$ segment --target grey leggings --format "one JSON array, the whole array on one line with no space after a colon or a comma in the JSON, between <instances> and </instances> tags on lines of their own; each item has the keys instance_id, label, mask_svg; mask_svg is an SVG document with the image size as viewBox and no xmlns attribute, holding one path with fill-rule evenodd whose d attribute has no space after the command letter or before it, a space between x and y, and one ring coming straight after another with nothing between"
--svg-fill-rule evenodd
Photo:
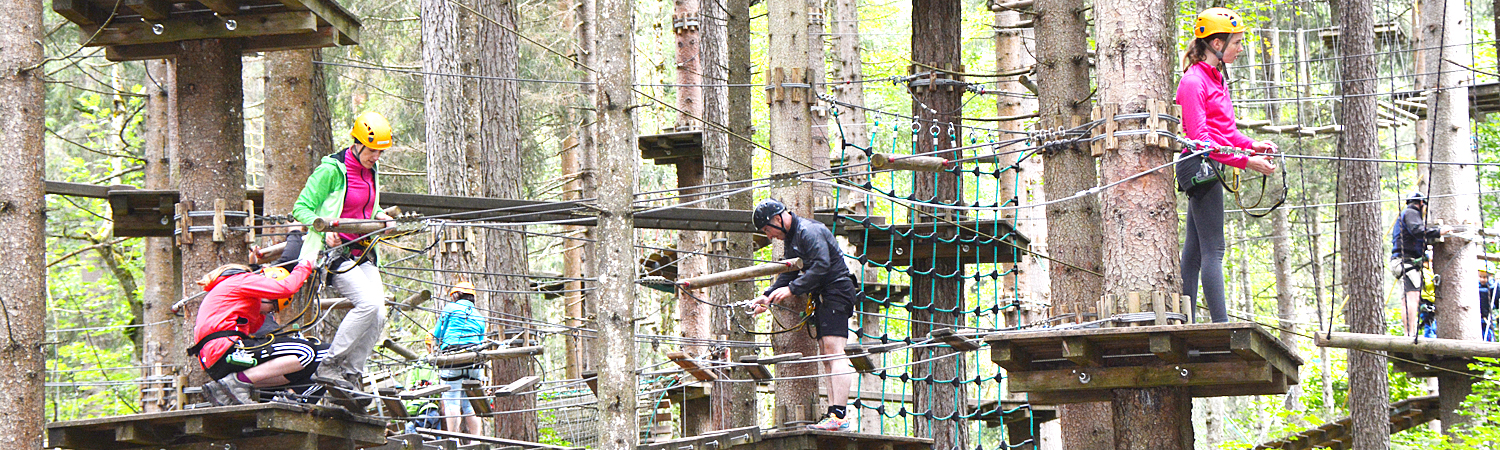
<instances>
[{"instance_id":1,"label":"grey leggings","mask_svg":"<svg viewBox=\"0 0 1500 450\"><path fill-rule=\"evenodd\" d=\"M1216 182L1189 195L1184 242L1181 260L1181 274L1183 282L1183 294L1190 296L1196 306L1198 286L1201 277L1206 306L1209 311L1212 322L1228 322L1225 302L1222 260L1225 252L1224 223L1224 194L1222 185Z\"/></svg>"}]
</instances>

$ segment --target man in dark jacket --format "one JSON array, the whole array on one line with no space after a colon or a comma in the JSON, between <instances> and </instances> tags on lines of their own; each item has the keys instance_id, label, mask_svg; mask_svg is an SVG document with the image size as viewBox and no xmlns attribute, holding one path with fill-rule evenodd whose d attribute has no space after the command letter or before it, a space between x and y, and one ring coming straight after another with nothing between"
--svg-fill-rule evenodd
<instances>
[{"instance_id":1,"label":"man in dark jacket","mask_svg":"<svg viewBox=\"0 0 1500 450\"><path fill-rule=\"evenodd\" d=\"M833 235L827 227L817 221L801 219L789 211L778 201L769 198L758 204L753 212L753 224L770 238L784 241L784 258L801 258L803 269L779 275L764 295L755 299L755 313L764 312L770 304L783 302L810 295L816 309L808 321L815 326L822 355L843 355L849 332L849 323L858 293ZM809 429L833 431L846 431L850 429L850 421L846 414L849 390L854 378L854 372L846 358L824 360L821 365L829 380L829 404L827 416Z\"/></svg>"},{"instance_id":2,"label":"man in dark jacket","mask_svg":"<svg viewBox=\"0 0 1500 450\"><path fill-rule=\"evenodd\" d=\"M1426 258L1427 240L1451 233L1451 227L1430 227L1426 225L1424 214L1426 203L1426 196L1419 191L1407 196L1406 207L1399 216L1393 231L1392 272L1403 284L1404 300L1404 311L1403 320L1407 335L1415 335L1421 294L1426 281L1422 266Z\"/></svg>"}]
</instances>

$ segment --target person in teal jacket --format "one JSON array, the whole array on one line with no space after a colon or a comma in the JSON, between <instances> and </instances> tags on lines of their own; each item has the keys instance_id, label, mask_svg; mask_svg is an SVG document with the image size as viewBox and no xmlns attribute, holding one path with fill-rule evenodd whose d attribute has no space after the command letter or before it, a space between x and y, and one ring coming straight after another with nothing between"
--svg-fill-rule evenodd
<instances>
[{"instance_id":1,"label":"person in teal jacket","mask_svg":"<svg viewBox=\"0 0 1500 450\"><path fill-rule=\"evenodd\" d=\"M434 330L434 339L440 352L456 351L482 343L485 336L485 318L476 311L474 303L477 292L473 284L467 281L460 281L451 288L448 294L450 302L444 306ZM462 384L466 380L484 381L483 366L479 363L470 363L459 366L439 367L439 379L452 387L443 393L443 414L448 431L461 431L461 426L474 435L482 432L480 419L475 415L471 402L466 399Z\"/></svg>"},{"instance_id":2,"label":"person in teal jacket","mask_svg":"<svg viewBox=\"0 0 1500 450\"><path fill-rule=\"evenodd\" d=\"M366 363L380 337L386 320L384 304L386 295L376 263L376 256L370 239L358 234L309 232L302 247L300 259L314 260L326 248L335 250L325 255L334 287L353 304L334 336L329 357L318 370L318 380L351 390L358 389ZM379 207L378 180L376 176L377 163L383 152L392 145L391 128L387 120L376 112L366 112L356 118L351 134L354 141L350 147L324 158L308 179L294 206L292 214L300 222L309 224L320 218L331 221L344 220L392 220Z\"/></svg>"}]
</instances>

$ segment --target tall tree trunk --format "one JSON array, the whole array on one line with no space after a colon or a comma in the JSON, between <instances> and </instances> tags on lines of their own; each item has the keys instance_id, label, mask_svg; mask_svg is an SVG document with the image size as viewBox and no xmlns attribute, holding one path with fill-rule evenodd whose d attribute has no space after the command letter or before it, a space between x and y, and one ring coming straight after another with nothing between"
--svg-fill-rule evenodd
<instances>
[{"instance_id":1,"label":"tall tree trunk","mask_svg":"<svg viewBox=\"0 0 1500 450\"><path fill-rule=\"evenodd\" d=\"M598 257L594 262L597 285L598 305L596 349L595 360L600 364L597 381L600 413L598 448L602 450L634 450L638 439L635 325L635 268L632 202L639 156L632 109L634 105L633 39L634 29L632 2L625 0L598 0L596 21L598 28L596 42L597 95L595 99L599 152L597 157L600 188L597 193L599 210L598 227Z\"/></svg>"},{"instance_id":2,"label":"tall tree trunk","mask_svg":"<svg viewBox=\"0 0 1500 450\"><path fill-rule=\"evenodd\" d=\"M1179 242L1174 183L1169 172L1159 171L1101 192L1102 222L1105 237L1102 258L1105 271L1104 293L1123 296L1132 291L1156 291L1177 292L1181 284L1176 247L1162 244ZM1145 113L1147 99L1165 103L1172 98L1174 35L1172 25L1176 4L1173 0L1112 0L1095 3L1098 44L1098 93L1101 103L1118 105L1119 113ZM1114 390L1113 415L1117 449L1192 449L1191 394L1183 387ZM1110 183L1172 161L1170 152L1139 139L1122 139L1118 149L1106 149L1102 163L1102 183Z\"/></svg>"},{"instance_id":3,"label":"tall tree trunk","mask_svg":"<svg viewBox=\"0 0 1500 450\"><path fill-rule=\"evenodd\" d=\"M816 147L810 124L810 89L780 86L783 84L807 84L809 39L818 39L808 35L807 0L768 0L767 5L769 43L767 71L768 84L774 88L769 91L770 148L773 152L772 169L775 173L806 170L810 167L819 167L812 161L819 156L827 158L826 146ZM815 377L778 381L775 385L775 412L786 411L785 420L795 420L799 414L809 415L818 398L818 381ZM799 217L811 219L815 208L813 184L807 183L772 193ZM776 354L796 352L811 356L819 353L817 344L800 331L773 335L771 340ZM777 323L799 324L798 314L789 311L802 311L807 299L800 298L785 308L772 308ZM816 375L819 364L796 364L777 367L777 377L791 377ZM779 244L775 253L780 254Z\"/></svg>"},{"instance_id":4,"label":"tall tree trunk","mask_svg":"<svg viewBox=\"0 0 1500 450\"><path fill-rule=\"evenodd\" d=\"M334 150L326 90L322 69L315 64L322 59L320 48L272 52L267 53L266 68L266 91L264 120L265 210L268 215L289 215L305 182L322 157Z\"/></svg>"},{"instance_id":5,"label":"tall tree trunk","mask_svg":"<svg viewBox=\"0 0 1500 450\"><path fill-rule=\"evenodd\" d=\"M1022 14L1018 11L1004 11L996 13L996 68L998 73L1007 73L1035 65L1034 52L1027 44L1031 28L1018 28ZM1018 156L1004 155L997 165L1006 170L999 180L999 200L1016 206L1029 198L1030 187L1040 182L1041 158L1027 158L1023 161ZM1009 313L1014 316L1014 325L1031 323L1030 306L1023 306L1023 301L1035 302L1039 300L1031 281L1044 278L1034 278L1034 272L1043 267L1039 258L1030 258L1018 264L1005 265L1004 269L1011 273L1002 279L1000 288L1005 296L1017 299ZM998 83L997 113L1001 117L1013 117L1037 112L1037 100L1022 96L1028 89L1016 79L1001 79ZM1021 233L1037 244L1045 254L1045 239L1044 210L1028 208L1019 210L1008 210L1000 212L1000 218L1011 219ZM1003 131L1024 132L1025 122L1017 120L998 123L998 128Z\"/></svg>"},{"instance_id":6,"label":"tall tree trunk","mask_svg":"<svg viewBox=\"0 0 1500 450\"><path fill-rule=\"evenodd\" d=\"M174 396L166 395L172 375L176 373L176 349L186 348L194 344L186 341L191 334L185 323L178 321L169 307L181 297L181 269L176 247L171 237L147 237L142 251L144 279L143 294L143 340L145 344L141 350L141 362L144 376L157 378L157 384L145 385L160 390L143 397L143 412L156 412L176 408ZM172 161L169 157L175 134L171 111L175 109L174 80L175 72L173 64L166 60L153 60L146 63L149 77L146 122L143 128L144 185L145 189L164 190L174 188L170 177Z\"/></svg>"},{"instance_id":7,"label":"tall tree trunk","mask_svg":"<svg viewBox=\"0 0 1500 450\"><path fill-rule=\"evenodd\" d=\"M1377 163L1345 160L1339 164L1338 203L1338 222L1346 300L1345 316L1353 333L1386 334L1382 292L1382 231L1379 200L1381 175ZM1345 129L1338 146L1340 155L1351 158L1379 158L1379 150L1376 131L1375 62L1374 58L1373 9L1370 0L1346 0L1340 3L1336 17L1341 31L1339 42L1342 98L1340 115ZM1349 404L1355 448L1363 450L1384 450L1389 446L1388 400L1389 396L1386 359L1373 353L1352 351L1348 353L1349 369Z\"/></svg>"},{"instance_id":8,"label":"tall tree trunk","mask_svg":"<svg viewBox=\"0 0 1500 450\"><path fill-rule=\"evenodd\" d=\"M1308 235L1308 245L1310 256L1311 278L1314 296L1314 303L1317 310L1322 312L1317 318L1321 324L1316 328L1322 329L1321 323L1326 320L1323 315L1331 315L1332 311L1328 309L1324 302L1324 285L1322 265L1319 213L1317 207L1309 207L1302 210L1302 216L1306 224ZM1335 404L1333 395L1331 369L1326 347L1319 347L1318 354L1318 361L1320 377L1320 396L1322 405L1321 414L1330 414Z\"/></svg>"},{"instance_id":9,"label":"tall tree trunk","mask_svg":"<svg viewBox=\"0 0 1500 450\"><path fill-rule=\"evenodd\" d=\"M968 422L961 417L967 413L967 388L958 380L967 379L966 358L959 356L913 366L913 404L919 415L913 418L915 435L934 439L934 449L964 449L968 447ZM961 299L963 265L955 259L935 259L912 261L911 336L924 336L937 327L966 325L961 309L964 305ZM954 0L918 0L913 3L912 58L916 72L937 71L946 78L958 78L947 73L962 72L961 40L962 20L961 2ZM924 154L952 148L962 140L962 92L929 86L913 88L913 114L920 126L913 151ZM941 172L934 174L916 173L914 188L918 201L951 204L961 197L959 179L954 173ZM937 223L962 219L950 210L918 208L912 222L917 223ZM953 349L945 347L929 347L912 350L912 361L938 358L952 353ZM963 158L962 151L954 150L933 155L949 159ZM923 271L934 275L914 275Z\"/></svg>"},{"instance_id":10,"label":"tall tree trunk","mask_svg":"<svg viewBox=\"0 0 1500 450\"><path fill-rule=\"evenodd\" d=\"M706 183L718 183L751 178L751 142L750 115L749 0L705 0L700 52L705 82L711 86L704 88L704 166ZM711 392L712 429L717 430L751 426L757 423L758 406L754 383L736 382L718 382ZM751 234L732 233L716 236L727 240L722 251L711 245L709 250L717 256L707 258L709 272L718 272L748 265L746 260L755 250ZM756 340L749 332L754 323L743 315L721 310L713 320L714 332L732 341L749 342ZM751 299L757 294L752 283L733 283L709 289L711 299ZM706 207L749 210L753 207L751 194L746 193L708 202ZM732 361L754 352L754 347L730 346L726 359ZM712 124L727 124L726 130Z\"/></svg>"},{"instance_id":11,"label":"tall tree trunk","mask_svg":"<svg viewBox=\"0 0 1500 450\"><path fill-rule=\"evenodd\" d=\"M479 82L481 124L478 139L483 149L480 167L484 167L481 194L486 197L520 199L525 193L526 168L520 129L520 108L517 82L503 79L518 77L518 40L512 30L517 29L517 6L513 0L490 0L477 3L478 12L483 18L478 24L478 71L480 75L502 79L485 79ZM530 295L518 293L529 290L529 279L521 276L530 273L525 235L520 228L488 229L484 232L484 266L489 275L487 285L498 292L488 296L488 308L514 318L532 318ZM536 412L516 412L495 417L496 437L534 442L539 440ZM536 373L530 357L497 360L491 363L494 383L507 383ZM536 408L535 394L497 398L495 408L502 411L523 411Z\"/></svg>"},{"instance_id":12,"label":"tall tree trunk","mask_svg":"<svg viewBox=\"0 0 1500 450\"><path fill-rule=\"evenodd\" d=\"M1083 0L1037 0L1034 5L1038 62L1036 66L1039 113L1049 128L1080 126L1089 116L1091 105L1087 26ZM1102 232L1098 198L1089 196L1076 200L1047 206L1045 248L1053 260L1069 264L1049 263L1051 300L1054 310L1078 311L1096 302L1099 278L1080 269L1098 273L1103 271L1101 264ZM1095 161L1086 145L1057 146L1043 155L1045 183L1043 187L1046 198L1063 198L1096 186L1098 174ZM1112 449L1114 444L1111 409L1107 402L1059 405L1061 428L1068 431L1061 436L1064 448L1086 450ZM1074 322L1085 322L1083 318L1075 316Z\"/></svg>"},{"instance_id":13,"label":"tall tree trunk","mask_svg":"<svg viewBox=\"0 0 1500 450\"><path fill-rule=\"evenodd\" d=\"M860 146L869 146L871 125L867 125L865 111L859 108L864 107L864 77L859 34L859 2L855 0L829 0L827 10L832 11L832 46L834 50L830 58L833 64L830 70L829 83L830 95L841 102L856 105L849 108L840 107L837 119L841 127L843 141ZM835 148L832 155L846 157L844 165L867 163L866 156L861 152L852 148ZM859 201L857 196L842 199L846 205L852 201Z\"/></svg>"},{"instance_id":14,"label":"tall tree trunk","mask_svg":"<svg viewBox=\"0 0 1500 450\"><path fill-rule=\"evenodd\" d=\"M431 194L467 196L479 194L481 181L477 168L483 166L474 150L478 140L478 82L475 78L452 76L428 76L423 79L425 132L427 151L427 178ZM423 0L421 4L423 69L428 72L466 75L474 73L479 52L475 48L477 19L471 10L445 0ZM444 229L440 239L462 241L464 245L456 247L445 245L439 248L434 263L439 269L469 271L474 267L473 252L478 251L467 230L455 227ZM439 279L440 283L451 284L460 280L456 277L451 279Z\"/></svg>"},{"instance_id":15,"label":"tall tree trunk","mask_svg":"<svg viewBox=\"0 0 1500 450\"><path fill-rule=\"evenodd\" d=\"M246 167L243 134L243 112L242 67L238 43L230 40L196 40L180 42L177 54L176 105L179 111L177 164L180 176L180 201L191 202L193 211L213 211L217 200L223 200L227 209L242 209L246 197L245 180ZM210 233L193 233L193 243L181 245L183 293L199 292L203 289L195 283L198 278L220 265L246 262L247 248L242 231L227 231L222 242L212 242ZM197 385L208 381L194 358L181 355L183 365L188 369L190 384ZM182 312L184 324L195 323L201 297L184 305ZM193 225L208 224L208 218L194 218Z\"/></svg>"},{"instance_id":16,"label":"tall tree trunk","mask_svg":"<svg viewBox=\"0 0 1500 450\"><path fill-rule=\"evenodd\" d=\"M1419 8L1422 19L1421 41L1426 43L1424 72L1435 73L1427 77L1428 117L1431 128L1416 130L1420 134L1429 134L1433 161L1473 163L1475 156L1470 146L1469 89L1472 77L1466 66L1473 66L1472 53L1459 44L1469 38L1470 24L1464 1L1428 0ZM1432 263L1436 278L1443 281L1436 286L1436 328L1439 338L1472 340L1481 339L1478 297L1479 244L1459 235L1450 235L1440 243L1435 243ZM1484 226L1480 220L1475 166L1437 165L1430 168L1432 172L1428 220L1476 229ZM1443 403L1441 418L1444 433L1457 442L1455 427L1473 421L1460 407L1472 390L1473 379L1465 375L1445 374L1439 376L1439 396Z\"/></svg>"},{"instance_id":17,"label":"tall tree trunk","mask_svg":"<svg viewBox=\"0 0 1500 450\"><path fill-rule=\"evenodd\" d=\"M579 86L579 96L591 106L595 100L597 73L593 70L596 59L595 46L597 1L593 0L576 0L573 17L576 21L574 40L579 47L574 54L582 74L582 81L588 82ZM595 158L598 153L595 112L585 114L579 124L574 152L577 165L575 181L575 199L595 198L597 179L594 172L596 165ZM584 318L595 317L598 295L593 289L583 290L587 285L583 282L574 282L569 284L576 293L569 310L571 327L593 326ZM597 231L592 227L578 229L578 235L584 238L576 252L569 257L574 264L575 272L569 272L571 277L586 278L585 274L591 272L596 256ZM595 363L592 358L594 345L592 339L568 337L575 344L569 354L570 379L580 377L583 372L595 370Z\"/></svg>"},{"instance_id":18,"label":"tall tree trunk","mask_svg":"<svg viewBox=\"0 0 1500 450\"><path fill-rule=\"evenodd\" d=\"M1273 227L1272 246L1276 285L1277 308L1279 321L1279 338L1293 354L1297 353L1297 346L1295 341L1297 305L1292 293L1290 227L1288 221L1288 211L1284 208L1279 208L1273 215ZM1300 387L1289 389L1284 401L1284 407L1289 410L1300 410L1299 399L1301 391Z\"/></svg>"},{"instance_id":19,"label":"tall tree trunk","mask_svg":"<svg viewBox=\"0 0 1500 450\"><path fill-rule=\"evenodd\" d=\"M702 8L700 0L675 0L673 32L676 40L676 75L677 93L676 106L678 110L675 131L702 130L708 127L699 120L705 114L704 61L700 38L709 22L703 19ZM710 298L706 289L679 290L677 298L678 326L682 336L694 340L713 340L712 323L714 308L699 300ZM704 274L709 272L707 257L697 254L706 251L707 238L705 232L685 230L678 232L676 265L678 279ZM691 195L702 190L689 188L704 184L705 159L701 156L682 160L675 164L679 195ZM710 409L690 408L683 406L684 436L699 435L709 427ZM704 356L709 349L705 344L683 345L682 350L694 356ZM693 202L697 197L681 197L679 203Z\"/></svg>"},{"instance_id":20,"label":"tall tree trunk","mask_svg":"<svg viewBox=\"0 0 1500 450\"><path fill-rule=\"evenodd\" d=\"M0 211L0 224L6 231L0 241L0 254L8 263L0 266L0 273L8 281L0 285L0 298L5 301L3 318L6 339L0 349L0 359L6 362L0 376L0 406L6 412L6 420L0 422L0 447L18 449L41 449L41 436L44 432L43 385L45 378L45 357L42 350L46 313L45 251L44 146L44 97L41 65L43 58L42 2L5 1L5 14L0 15L0 144L7 150L0 155L0 202L8 206Z\"/></svg>"}]
</instances>

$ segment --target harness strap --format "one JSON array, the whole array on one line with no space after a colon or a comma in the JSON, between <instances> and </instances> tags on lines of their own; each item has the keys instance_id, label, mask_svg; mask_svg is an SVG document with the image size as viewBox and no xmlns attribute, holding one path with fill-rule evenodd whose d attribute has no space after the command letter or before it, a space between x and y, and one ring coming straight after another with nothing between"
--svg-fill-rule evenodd
<instances>
[{"instance_id":1,"label":"harness strap","mask_svg":"<svg viewBox=\"0 0 1500 450\"><path fill-rule=\"evenodd\" d=\"M213 340L226 337L238 337L241 339L247 339L251 336L237 330L223 330L208 334L194 345L186 350L186 353L191 356L197 357L205 344Z\"/></svg>"}]
</instances>

